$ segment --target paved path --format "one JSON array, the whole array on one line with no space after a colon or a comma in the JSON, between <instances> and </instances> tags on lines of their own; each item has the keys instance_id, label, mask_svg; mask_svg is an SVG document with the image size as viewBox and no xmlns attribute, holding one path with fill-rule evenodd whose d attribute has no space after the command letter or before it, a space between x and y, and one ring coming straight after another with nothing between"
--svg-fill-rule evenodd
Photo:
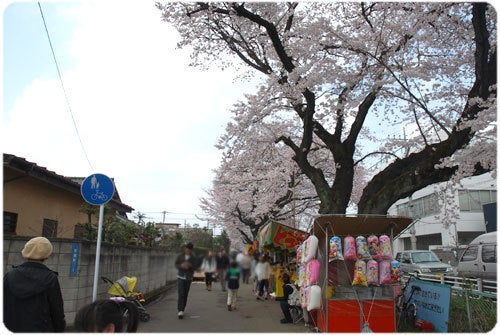
<instances>
[{"instance_id":1,"label":"paved path","mask_svg":"<svg viewBox=\"0 0 500 335\"><path fill-rule=\"evenodd\" d=\"M227 293L221 291L220 283L214 283L212 291L207 291L203 282L192 282L184 317L181 321L177 316L177 289L176 285L157 300L150 303L145 307L151 316L151 320L147 322L140 322L138 332L160 332L164 333L175 332L190 332L194 333L217 332L275 332L298 333L311 332L303 323L297 324L281 324L280 320L283 316L278 302L271 300L257 300L252 294L251 285L242 284L239 288L237 310L227 311Z\"/></svg>"}]
</instances>

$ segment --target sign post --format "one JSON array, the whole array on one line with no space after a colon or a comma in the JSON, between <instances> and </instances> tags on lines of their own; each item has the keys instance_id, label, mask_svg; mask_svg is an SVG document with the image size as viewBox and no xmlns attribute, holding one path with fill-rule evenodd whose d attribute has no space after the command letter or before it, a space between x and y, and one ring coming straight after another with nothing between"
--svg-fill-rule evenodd
<instances>
[{"instance_id":1,"label":"sign post","mask_svg":"<svg viewBox=\"0 0 500 335\"><path fill-rule=\"evenodd\" d=\"M417 305L417 319L422 319L426 321L432 322L435 331L440 332L448 332L449 312L450 308L451 290L450 286L438 283L430 282L419 280L412 280L409 285L406 293L409 297L411 291L411 287L416 286L421 288L413 294L412 301Z\"/></svg>"},{"instance_id":2,"label":"sign post","mask_svg":"<svg viewBox=\"0 0 500 335\"><path fill-rule=\"evenodd\" d=\"M86 177L81 186L81 193L86 202L93 205L100 205L96 253L93 292L93 301L95 301L97 297L97 291L99 271L101 240L104 211L104 206L113 196L115 188L112 180L104 174L94 174Z\"/></svg>"}]
</instances>

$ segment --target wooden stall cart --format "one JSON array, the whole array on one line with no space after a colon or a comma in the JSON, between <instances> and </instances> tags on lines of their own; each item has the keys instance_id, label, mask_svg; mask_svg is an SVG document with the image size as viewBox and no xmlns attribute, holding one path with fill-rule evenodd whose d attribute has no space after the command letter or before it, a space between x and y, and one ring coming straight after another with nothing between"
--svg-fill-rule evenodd
<instances>
[{"instance_id":1,"label":"wooden stall cart","mask_svg":"<svg viewBox=\"0 0 500 335\"><path fill-rule=\"evenodd\" d=\"M354 237L374 235L378 236L385 235L389 236L391 240L412 223L413 219L405 217L375 216L323 215L315 219L311 233L319 239L317 257L320 262L319 284L322 290L321 309L316 310L315 322L318 329L323 332L361 332L364 326L375 332L395 332L395 311L394 299L399 290L399 284L363 286L352 285L355 260L329 260L329 243L332 236L339 236L343 242L345 237L349 235Z\"/></svg>"}]
</instances>

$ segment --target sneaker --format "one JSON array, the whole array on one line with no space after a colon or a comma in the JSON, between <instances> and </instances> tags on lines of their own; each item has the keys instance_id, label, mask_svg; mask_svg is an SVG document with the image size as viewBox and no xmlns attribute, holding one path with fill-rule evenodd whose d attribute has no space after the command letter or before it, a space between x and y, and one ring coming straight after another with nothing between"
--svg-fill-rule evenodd
<instances>
[{"instance_id":1,"label":"sneaker","mask_svg":"<svg viewBox=\"0 0 500 335\"><path fill-rule=\"evenodd\" d=\"M291 323L292 323L292 320L282 319L281 318L280 323L284 324Z\"/></svg>"},{"instance_id":2,"label":"sneaker","mask_svg":"<svg viewBox=\"0 0 500 335\"><path fill-rule=\"evenodd\" d=\"M178 318L181 319L182 319L184 314L183 311L179 311L178 314Z\"/></svg>"}]
</instances>

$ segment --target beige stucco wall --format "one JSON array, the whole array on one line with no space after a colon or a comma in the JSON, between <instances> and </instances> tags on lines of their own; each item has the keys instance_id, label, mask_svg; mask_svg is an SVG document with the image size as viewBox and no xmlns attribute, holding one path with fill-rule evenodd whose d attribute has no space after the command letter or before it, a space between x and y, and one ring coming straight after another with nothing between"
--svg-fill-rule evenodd
<instances>
[{"instance_id":1,"label":"beige stucco wall","mask_svg":"<svg viewBox=\"0 0 500 335\"><path fill-rule=\"evenodd\" d=\"M21 236L36 236L42 234L43 224L44 219L54 220L58 222L57 231L57 237L64 238L73 238L74 234L74 225L78 223L83 223L87 222L87 215L78 211L85 202L80 194L76 194L43 182L30 177L24 177L3 184L3 210L9 212L17 213L18 217L16 231L16 235ZM4 181L14 177L14 175L9 175L9 171L4 168ZM92 217L93 222L97 222L97 216Z\"/></svg>"}]
</instances>

